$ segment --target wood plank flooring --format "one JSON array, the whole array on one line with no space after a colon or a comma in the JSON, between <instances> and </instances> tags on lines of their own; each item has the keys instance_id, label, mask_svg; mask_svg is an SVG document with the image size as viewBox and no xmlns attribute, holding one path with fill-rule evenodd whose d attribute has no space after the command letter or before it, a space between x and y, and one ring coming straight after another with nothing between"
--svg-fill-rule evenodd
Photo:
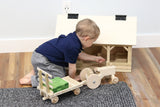
<instances>
[{"instance_id":1,"label":"wood plank flooring","mask_svg":"<svg viewBox=\"0 0 160 107\"><path fill-rule=\"evenodd\" d=\"M120 81L123 81L127 83L130 88L132 92L137 105L137 107L159 107L160 103L160 48L136 48L138 49L133 49L132 69L132 73L118 73L116 74L119 78ZM32 70L31 59L32 52L27 52L29 53L0 53L0 88L10 88L29 87L27 86L21 86L19 83L19 79Z\"/></svg>"}]
</instances>

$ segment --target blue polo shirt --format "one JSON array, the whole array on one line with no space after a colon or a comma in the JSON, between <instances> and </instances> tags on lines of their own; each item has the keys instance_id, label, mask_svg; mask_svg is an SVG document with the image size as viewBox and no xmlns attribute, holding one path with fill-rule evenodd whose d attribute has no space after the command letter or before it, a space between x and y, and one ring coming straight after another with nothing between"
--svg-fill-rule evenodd
<instances>
[{"instance_id":1,"label":"blue polo shirt","mask_svg":"<svg viewBox=\"0 0 160 107\"><path fill-rule=\"evenodd\" d=\"M72 64L76 63L76 61L78 57L78 56L82 49L82 45L79 39L76 34L76 32L74 32L67 35L68 36L62 35L59 36L59 37L48 41L39 46L35 51L43 55L48 58L49 61L53 63L61 66L66 67L68 66L68 63L74 63Z\"/></svg>"}]
</instances>

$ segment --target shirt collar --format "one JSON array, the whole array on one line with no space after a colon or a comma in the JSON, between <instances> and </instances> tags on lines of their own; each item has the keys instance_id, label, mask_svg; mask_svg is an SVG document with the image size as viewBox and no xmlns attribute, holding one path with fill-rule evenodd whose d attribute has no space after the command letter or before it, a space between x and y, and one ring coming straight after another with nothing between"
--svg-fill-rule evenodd
<instances>
[{"instance_id":1,"label":"shirt collar","mask_svg":"<svg viewBox=\"0 0 160 107\"><path fill-rule=\"evenodd\" d=\"M75 31L73 33L73 38L75 38L78 42L80 45L80 49L83 50L82 47L81 41L79 39Z\"/></svg>"}]
</instances>

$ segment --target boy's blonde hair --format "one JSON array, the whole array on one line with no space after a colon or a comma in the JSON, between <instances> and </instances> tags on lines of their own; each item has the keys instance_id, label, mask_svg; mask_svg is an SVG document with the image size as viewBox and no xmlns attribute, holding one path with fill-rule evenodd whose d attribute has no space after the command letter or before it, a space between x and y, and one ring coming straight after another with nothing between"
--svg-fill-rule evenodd
<instances>
[{"instance_id":1,"label":"boy's blonde hair","mask_svg":"<svg viewBox=\"0 0 160 107\"><path fill-rule=\"evenodd\" d=\"M95 22L90 19L86 18L88 19L84 19L78 22L76 26L76 34L81 37L89 36L91 39L98 38L99 34L100 34L100 30L98 26L97 26Z\"/></svg>"}]
</instances>

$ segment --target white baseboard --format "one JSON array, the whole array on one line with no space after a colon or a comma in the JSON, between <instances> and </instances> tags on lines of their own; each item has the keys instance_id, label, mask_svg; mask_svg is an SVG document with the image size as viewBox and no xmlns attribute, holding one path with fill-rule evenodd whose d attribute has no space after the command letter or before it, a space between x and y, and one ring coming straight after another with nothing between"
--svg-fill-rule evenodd
<instances>
[{"instance_id":1,"label":"white baseboard","mask_svg":"<svg viewBox=\"0 0 160 107\"><path fill-rule=\"evenodd\" d=\"M15 52L33 52L38 46L46 41L52 39L50 38L30 38L26 39L5 39L1 40L0 38L0 53L4 53Z\"/></svg>"},{"instance_id":2,"label":"white baseboard","mask_svg":"<svg viewBox=\"0 0 160 107\"><path fill-rule=\"evenodd\" d=\"M53 39L51 38L29 38L27 39L0 39L0 53L18 52L33 52L37 46L38 47L41 44L48 40ZM135 46L132 47L134 48L140 48L155 47L160 47L160 35L138 35L137 38L137 45Z\"/></svg>"}]
</instances>

